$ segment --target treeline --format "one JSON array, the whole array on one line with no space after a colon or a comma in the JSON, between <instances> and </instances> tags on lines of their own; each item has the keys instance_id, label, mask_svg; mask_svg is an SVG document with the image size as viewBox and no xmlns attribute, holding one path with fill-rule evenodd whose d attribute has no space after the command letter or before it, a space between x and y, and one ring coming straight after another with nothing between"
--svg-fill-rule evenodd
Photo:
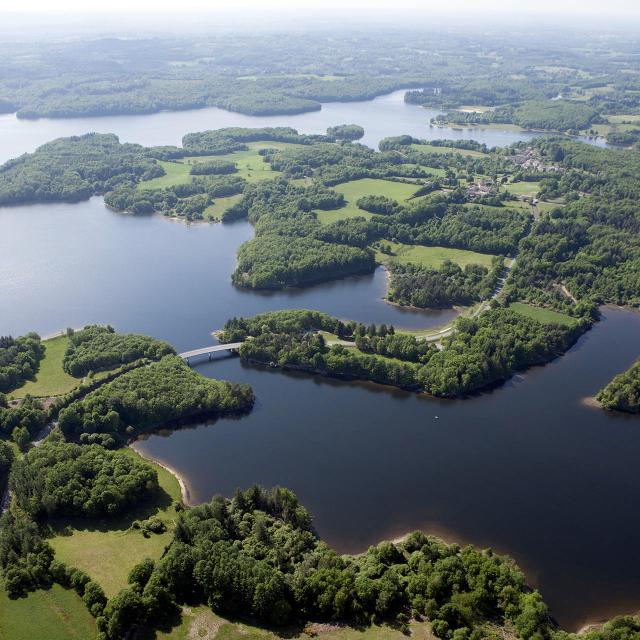
<instances>
[{"instance_id":1,"label":"treeline","mask_svg":"<svg viewBox=\"0 0 640 640\"><path fill-rule=\"evenodd\" d=\"M13 464L10 477L10 488L17 505L37 521L47 518L65 516L99 517L112 516L146 500L159 488L156 471L142 459L106 449L98 445L84 446L66 442L54 432L40 445L31 449L24 457Z\"/></svg>"},{"instance_id":2,"label":"treeline","mask_svg":"<svg viewBox=\"0 0 640 640\"><path fill-rule=\"evenodd\" d=\"M111 447L123 444L145 430L165 423L174 422L200 415L222 415L241 412L250 409L255 399L250 387L211 379L201 376L192 370L177 356L165 356L161 361L138 368L123 374L60 411L59 418L59 427L67 439L85 444L96 443Z\"/></svg>"},{"instance_id":3,"label":"treeline","mask_svg":"<svg viewBox=\"0 0 640 640\"><path fill-rule=\"evenodd\" d=\"M0 166L0 205L58 201L75 202L89 198L93 194L102 194L123 183L130 183L163 175L164 171L156 161L146 156L144 148L136 144L121 144L115 134L89 134L58 139L41 146L33 153L23 155Z\"/></svg>"},{"instance_id":4,"label":"treeline","mask_svg":"<svg viewBox=\"0 0 640 640\"><path fill-rule=\"evenodd\" d=\"M523 574L511 559L486 550L450 545L416 531L399 543L383 542L358 555L339 555L315 537L310 517L291 491L279 488L268 491L256 486L229 499L215 497L211 502L181 513L171 546L160 561L144 560L131 571L128 587L110 600L97 622L104 639L111 640L127 636L131 630L160 625L174 617L183 603L206 603L218 613L228 616L249 616L263 624L280 626L312 620L345 622L359 626L389 621L406 630L410 616L425 616L437 637L444 639L480 638L486 622L509 626L523 639L550 638L557 630L539 593L528 588Z\"/></svg>"},{"instance_id":5,"label":"treeline","mask_svg":"<svg viewBox=\"0 0 640 640\"><path fill-rule=\"evenodd\" d=\"M0 336L0 393L12 391L34 376L44 355L45 347L36 333L32 332L17 338L9 336Z\"/></svg>"},{"instance_id":6,"label":"treeline","mask_svg":"<svg viewBox=\"0 0 640 640\"><path fill-rule=\"evenodd\" d=\"M303 144L311 144L313 141L327 139L323 136L300 134L296 129L289 127L275 127L253 128L230 127L220 129L189 133L182 137L182 146L188 155L221 155L248 149L246 142L267 141Z\"/></svg>"},{"instance_id":7,"label":"treeline","mask_svg":"<svg viewBox=\"0 0 640 640\"><path fill-rule=\"evenodd\" d=\"M48 415L40 401L28 395L16 405L10 407L5 396L0 393L0 439L6 439L10 438L17 444L20 449L25 449L31 441L43 428L47 424Z\"/></svg>"},{"instance_id":8,"label":"treeline","mask_svg":"<svg viewBox=\"0 0 640 640\"><path fill-rule=\"evenodd\" d=\"M196 162L190 167L190 175L221 175L235 173L237 169L236 163L228 160L218 159L214 159L210 160L205 160Z\"/></svg>"},{"instance_id":9,"label":"treeline","mask_svg":"<svg viewBox=\"0 0 640 640\"><path fill-rule=\"evenodd\" d=\"M603 119L594 108L586 103L559 99L557 100L538 100L526 101L518 105L501 106L493 110L477 112L450 111L444 115L436 116L433 120L435 124L442 125L452 124L459 125L513 124L528 129L535 129L578 132L590 127Z\"/></svg>"},{"instance_id":10,"label":"treeline","mask_svg":"<svg viewBox=\"0 0 640 640\"><path fill-rule=\"evenodd\" d=\"M247 183L242 177L235 175L203 175L192 178L191 182L158 189L145 188L144 182L137 184L125 183L106 193L104 199L106 204L116 209L136 214L157 213L168 216L177 216L190 220L196 220L203 219L205 210L219 198L242 193Z\"/></svg>"},{"instance_id":11,"label":"treeline","mask_svg":"<svg viewBox=\"0 0 640 640\"><path fill-rule=\"evenodd\" d=\"M402 305L426 308L441 308L457 305L466 305L489 298L497 286L499 277L504 270L503 260L497 260L492 269L476 264L469 264L463 268L450 261L445 261L438 269L412 264L390 263L391 279L388 296L389 301Z\"/></svg>"},{"instance_id":12,"label":"treeline","mask_svg":"<svg viewBox=\"0 0 640 640\"><path fill-rule=\"evenodd\" d=\"M345 124L328 127L326 131L328 137L340 140L352 141L357 140L363 137L365 132L364 128L356 124Z\"/></svg>"},{"instance_id":13,"label":"treeline","mask_svg":"<svg viewBox=\"0 0 640 640\"><path fill-rule=\"evenodd\" d=\"M328 346L320 335L316 335L313 330L325 330L333 324L336 333L347 338L352 335L356 325L336 325L336 320L323 315L317 316L307 311L272 312L256 316L255 320L233 319L225 327L224 340L239 340L250 335L253 339L245 341L240 350L241 358L251 362L269 364L350 379L363 379L413 390L421 390L440 397L458 397L507 379L517 371L550 361L565 351L588 325L584 322L568 327L543 324L494 303L494 308L473 319L458 318L453 336L443 339L444 350L424 353L429 359L418 366L413 360L402 361L392 360L339 345Z\"/></svg>"},{"instance_id":14,"label":"treeline","mask_svg":"<svg viewBox=\"0 0 640 640\"><path fill-rule=\"evenodd\" d=\"M143 358L151 360L158 360L166 355L175 354L175 350L169 343L149 337L136 334L119 334L110 326L90 325L79 331L70 332L68 345L63 360L63 367L66 372L75 377L82 377L89 373L108 369Z\"/></svg>"},{"instance_id":15,"label":"treeline","mask_svg":"<svg viewBox=\"0 0 640 640\"><path fill-rule=\"evenodd\" d=\"M634 151L604 149L563 139L538 140L536 147L544 161L558 164L563 169L543 179L541 193L564 198L569 204L543 217L533 225L531 233L521 241L519 257L510 279L509 290L514 297L555 308L577 316L594 316L596 305L609 303L640 305L640 289L638 277L640 270L640 208L637 201L640 196L640 160ZM565 292L562 287L578 300L578 305Z\"/></svg>"},{"instance_id":16,"label":"treeline","mask_svg":"<svg viewBox=\"0 0 640 640\"><path fill-rule=\"evenodd\" d=\"M262 235L242 245L238 252L236 269L232 275L232 280L235 285L254 289L277 289L289 286L303 286L346 276L372 272L376 265L373 251L301 237L286 237L278 235Z\"/></svg>"},{"instance_id":17,"label":"treeline","mask_svg":"<svg viewBox=\"0 0 640 640\"><path fill-rule=\"evenodd\" d=\"M598 393L596 398L604 408L632 413L640 413L640 361L636 361L628 370L616 376L602 389Z\"/></svg>"}]
</instances>

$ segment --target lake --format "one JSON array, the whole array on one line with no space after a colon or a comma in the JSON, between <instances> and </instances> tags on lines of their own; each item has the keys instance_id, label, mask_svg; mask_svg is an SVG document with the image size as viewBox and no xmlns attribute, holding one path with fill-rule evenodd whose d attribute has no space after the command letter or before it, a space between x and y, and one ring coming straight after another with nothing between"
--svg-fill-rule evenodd
<instances>
[{"instance_id":1,"label":"lake","mask_svg":"<svg viewBox=\"0 0 640 640\"><path fill-rule=\"evenodd\" d=\"M368 384L347 383L243 366L237 358L220 358L197 367L202 374L252 384L258 399L255 410L245 418L198 425L166 435L154 435L136 445L141 451L168 463L185 476L195 501L255 483L289 485L311 511L320 534L340 551L358 551L375 542L418 527L452 540L490 546L514 556L541 591L561 624L573 629L585 621L636 610L640 599L640 554L636 542L639 525L640 476L637 472L640 426L636 418L612 415L587 406L582 402L640 354L640 314L606 308L603 321L581 339L566 356L543 368L537 368L488 393L466 400L441 401ZM136 217L110 212L98 197L83 203L39 205L0 209L0 333L50 332L91 322L109 322L121 331L137 331L170 340L180 351L206 345L228 317L281 308L315 308L345 318L412 328L442 325L456 316L453 310L425 312L403 310L384 303L385 271L299 290L261 294L237 290L229 284L237 247L254 233L248 223L189 225L156 216ZM185 132L206 128L286 124L317 133L333 123L356 122L365 125L368 145L387 135L409 133L422 137L472 137L491 144L507 144L530 134L494 130L463 132L428 128L432 112L404 103L398 92L369 102L326 104L322 111L290 117L252 118L215 109L111 118L23 121L0 116L1 153L13 157L57 136L96 130L117 132L123 140L152 144L178 143Z\"/></svg>"},{"instance_id":2,"label":"lake","mask_svg":"<svg viewBox=\"0 0 640 640\"><path fill-rule=\"evenodd\" d=\"M149 146L170 144L181 145L182 136L190 132L227 127L292 126L302 133L325 133L328 126L355 122L365 128L365 135L361 142L375 148L383 137L394 135L409 134L419 138L473 139L491 146L505 146L517 141L531 139L540 133L494 129L467 129L430 127L430 120L441 111L404 103L404 89L368 101L325 103L320 111L286 116L248 116L213 107L173 112L161 112L147 115L94 117L67 119L47 119L29 120L17 119L15 114L0 114L0 162L34 150L43 143L59 137L83 134L89 132L116 133L122 142L134 142ZM601 141L584 139L597 144Z\"/></svg>"}]
</instances>

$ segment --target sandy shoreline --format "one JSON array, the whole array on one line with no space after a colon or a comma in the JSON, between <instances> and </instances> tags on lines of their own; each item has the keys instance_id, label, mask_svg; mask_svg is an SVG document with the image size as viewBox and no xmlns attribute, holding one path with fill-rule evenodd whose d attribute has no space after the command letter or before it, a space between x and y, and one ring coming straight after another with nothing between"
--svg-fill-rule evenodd
<instances>
[{"instance_id":1,"label":"sandy shoreline","mask_svg":"<svg viewBox=\"0 0 640 640\"><path fill-rule=\"evenodd\" d=\"M143 458L161 467L173 475L178 482L181 490L182 500L185 506L196 506L191 500L191 495L186 480L176 469L152 456L145 455L132 444L130 447L139 455Z\"/></svg>"}]
</instances>

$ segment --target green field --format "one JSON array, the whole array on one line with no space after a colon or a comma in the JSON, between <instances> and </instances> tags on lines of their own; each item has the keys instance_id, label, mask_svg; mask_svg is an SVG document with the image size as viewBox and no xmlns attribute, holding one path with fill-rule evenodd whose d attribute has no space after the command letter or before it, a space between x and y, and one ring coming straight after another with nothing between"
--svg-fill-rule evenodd
<instances>
[{"instance_id":1,"label":"green field","mask_svg":"<svg viewBox=\"0 0 640 640\"><path fill-rule=\"evenodd\" d=\"M165 171L165 175L147 181L141 182L137 185L138 190L149 189L160 189L190 182L193 178L189 173L189 167L179 162L158 161Z\"/></svg>"},{"instance_id":2,"label":"green field","mask_svg":"<svg viewBox=\"0 0 640 640\"><path fill-rule=\"evenodd\" d=\"M517 196L522 196L535 197L540 189L540 182L537 181L533 182L516 182L503 185L504 190Z\"/></svg>"},{"instance_id":3,"label":"green field","mask_svg":"<svg viewBox=\"0 0 640 640\"><path fill-rule=\"evenodd\" d=\"M250 149L229 154L210 156L198 156L182 158L176 161L158 161L165 170L166 175L146 181L138 183L137 188L141 190L148 189L161 189L191 182L194 177L189 173L192 164L212 159L228 160L236 163L238 170L236 174L250 181L279 177L281 172L272 171L268 163L264 162L258 151L267 148L281 149L288 148L296 148L303 145L291 143L264 141L266 142L254 142L246 143Z\"/></svg>"},{"instance_id":4,"label":"green field","mask_svg":"<svg viewBox=\"0 0 640 640\"><path fill-rule=\"evenodd\" d=\"M81 380L71 376L63 370L62 365L64 355L68 342L67 336L63 336L44 341L45 354L34 380L28 382L10 394L14 398L22 398L28 394L38 397L46 397L60 395L67 393L79 385Z\"/></svg>"},{"instance_id":5,"label":"green field","mask_svg":"<svg viewBox=\"0 0 640 640\"><path fill-rule=\"evenodd\" d=\"M478 151L472 150L460 149L452 147L438 146L426 144L414 144L410 146L414 149L427 153L434 153L441 154L458 153L466 156L483 157L487 154Z\"/></svg>"},{"instance_id":6,"label":"green field","mask_svg":"<svg viewBox=\"0 0 640 640\"><path fill-rule=\"evenodd\" d=\"M551 310L523 303L515 302L510 305L509 308L521 314L545 324L551 324L553 323L567 326L575 324L576 320L568 315Z\"/></svg>"},{"instance_id":7,"label":"green field","mask_svg":"<svg viewBox=\"0 0 640 640\"><path fill-rule=\"evenodd\" d=\"M56 584L48 590L40 590L30 593L27 597L14 600L9 599L4 591L0 589L0 638L8 640L87 640L95 637L97 632L94 618L90 614L82 600L73 590L67 590Z\"/></svg>"},{"instance_id":8,"label":"green field","mask_svg":"<svg viewBox=\"0 0 640 640\"><path fill-rule=\"evenodd\" d=\"M229 196L215 199L214 203L204 210L204 215L205 219L216 220L220 220L224 211L234 204L240 201L242 197L242 193L237 195Z\"/></svg>"},{"instance_id":9,"label":"green field","mask_svg":"<svg viewBox=\"0 0 640 640\"><path fill-rule=\"evenodd\" d=\"M390 263L397 262L403 264L415 264L437 268L445 261L449 260L458 264L462 267L468 264L479 264L490 267L494 256L490 254L483 254L471 251L441 247L431 247L416 245L410 245L394 242L384 241L384 245L390 245L393 256L376 250L376 259L382 263Z\"/></svg>"},{"instance_id":10,"label":"green field","mask_svg":"<svg viewBox=\"0 0 640 640\"><path fill-rule=\"evenodd\" d=\"M162 490L155 500L134 512L121 517L107 519L74 521L68 526L58 525L58 533L49 541L55 552L56 559L83 570L103 587L109 598L126 586L128 573L133 566L145 558L160 559L165 547L172 539L172 531L176 513L173 503L181 500L181 493L178 481L170 472L157 465L153 465L157 471L160 485ZM153 534L146 539L139 530L130 529L131 522L136 519L142 520L155 515L167 524L168 530L162 534ZM123 449L122 455L137 456L136 452L131 449Z\"/></svg>"},{"instance_id":11,"label":"green field","mask_svg":"<svg viewBox=\"0 0 640 640\"><path fill-rule=\"evenodd\" d=\"M608 122L615 124L619 124L629 122L640 124L640 115L636 114L622 114L618 115L611 115L607 116Z\"/></svg>"},{"instance_id":12,"label":"green field","mask_svg":"<svg viewBox=\"0 0 640 640\"><path fill-rule=\"evenodd\" d=\"M238 171L233 175L238 175L250 182L265 179L272 179L281 175L281 172L273 171L268 163L264 162L263 156L259 155L258 150L267 148L274 149L299 148L303 145L292 143L264 141L260 142L248 142L247 145L250 149L229 154L214 156L203 156L183 158L182 161L185 165L190 165L200 161L215 159L228 160L236 163Z\"/></svg>"},{"instance_id":13,"label":"green field","mask_svg":"<svg viewBox=\"0 0 640 640\"><path fill-rule=\"evenodd\" d=\"M364 178L347 182L338 185L332 188L345 196L346 205L338 209L326 211L316 211L316 216L321 223L326 224L348 218L359 217L371 218L372 214L356 207L357 200L366 195L382 195L402 203L412 196L417 190L417 185L397 182L381 179Z\"/></svg>"}]
</instances>

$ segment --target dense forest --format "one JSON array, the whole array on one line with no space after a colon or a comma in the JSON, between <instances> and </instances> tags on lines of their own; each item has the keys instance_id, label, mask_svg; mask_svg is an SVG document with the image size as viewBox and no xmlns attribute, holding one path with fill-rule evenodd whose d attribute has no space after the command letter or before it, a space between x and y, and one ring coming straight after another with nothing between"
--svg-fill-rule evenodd
<instances>
[{"instance_id":1,"label":"dense forest","mask_svg":"<svg viewBox=\"0 0 640 640\"><path fill-rule=\"evenodd\" d=\"M638 361L626 371L614 377L612 381L597 394L596 398L601 405L607 409L627 412L632 413L640 413L640 361Z\"/></svg>"},{"instance_id":2,"label":"dense forest","mask_svg":"<svg viewBox=\"0 0 640 640\"><path fill-rule=\"evenodd\" d=\"M25 448L33 438L47 424L48 416L40 401L30 396L26 396L20 403L14 406L9 406L5 396L0 393L0 438L11 438L21 449Z\"/></svg>"},{"instance_id":3,"label":"dense forest","mask_svg":"<svg viewBox=\"0 0 640 640\"><path fill-rule=\"evenodd\" d=\"M567 349L587 326L585 321L569 327L550 324L544 324L497 305L475 318L458 318L452 336L443 339L444 349L425 351L417 365L414 358L401 360L401 352L395 352L392 358L381 357L370 347L367 352L340 344L328 344L318 330L333 332L344 340L355 340L356 325L341 323L335 318L306 311L285 311L260 314L252 319L234 318L225 325L224 339L236 341L251 336L240 348L240 357L249 362L278 366L349 379L363 379L444 397L462 396L507 379L517 371L552 360ZM387 335L387 329L373 327L370 337Z\"/></svg>"},{"instance_id":4,"label":"dense forest","mask_svg":"<svg viewBox=\"0 0 640 640\"><path fill-rule=\"evenodd\" d=\"M173 347L166 342L135 334L124 334L116 333L112 327L95 325L86 327L80 331L70 332L68 346L64 355L63 366L65 371L74 377L81 377L89 373L108 369L143 358L151 360L158 360L167 355L176 353Z\"/></svg>"},{"instance_id":5,"label":"dense forest","mask_svg":"<svg viewBox=\"0 0 640 640\"><path fill-rule=\"evenodd\" d=\"M40 361L44 355L44 347L36 333L31 333L14 339L10 336L0 336L0 393L12 391L34 376L38 369Z\"/></svg>"},{"instance_id":6,"label":"dense forest","mask_svg":"<svg viewBox=\"0 0 640 640\"><path fill-rule=\"evenodd\" d=\"M131 573L130 586L108 603L98 624L107 639L122 638L131 624L160 623L156 616L170 617L179 602L201 602L228 616L246 615L270 624L280 625L299 620L339 620L367 626L373 620L407 620L407 610L428 617L438 638L465 638L487 620L511 621L524 639L553 631L553 624L538 592L528 590L522 572L509 560L491 552L445 544L416 531L399 544L384 542L357 556L339 556L317 538L311 526L311 518L292 492L285 489L266 490L256 486L244 492L237 492L232 499L214 498L212 502L186 511L177 524L174 541L165 557L157 563L146 562Z\"/></svg>"},{"instance_id":7,"label":"dense forest","mask_svg":"<svg viewBox=\"0 0 640 640\"><path fill-rule=\"evenodd\" d=\"M134 144L121 144L114 134L90 134L80 136L58 139L41 146L33 154L25 154L0 166L0 205L8 205L35 202L68 201L73 202L87 199L95 193L103 193L123 183L160 176L165 172L152 158L145 157L144 148Z\"/></svg>"},{"instance_id":8,"label":"dense forest","mask_svg":"<svg viewBox=\"0 0 640 640\"><path fill-rule=\"evenodd\" d=\"M249 387L206 378L193 371L178 356L166 356L158 362L125 373L63 409L59 415L59 425L66 438L86 444L97 443L112 447L126 442L141 432L155 426L185 419L198 415L221 415L245 411L253 405L254 397Z\"/></svg>"},{"instance_id":9,"label":"dense forest","mask_svg":"<svg viewBox=\"0 0 640 640\"><path fill-rule=\"evenodd\" d=\"M455 305L466 305L489 298L497 286L499 277L504 269L503 264L500 260L491 271L482 265L469 264L462 268L453 262L447 261L438 269L414 265L392 264L388 298L392 302L404 305L425 308L439 308Z\"/></svg>"},{"instance_id":10,"label":"dense forest","mask_svg":"<svg viewBox=\"0 0 640 640\"><path fill-rule=\"evenodd\" d=\"M593 124L604 121L593 107L583 102L560 99L556 100L531 100L512 106L502 106L495 109L481 112L450 111L444 115L434 117L434 123L439 124L476 125L499 124L514 124L526 129L578 132L590 128Z\"/></svg>"},{"instance_id":11,"label":"dense forest","mask_svg":"<svg viewBox=\"0 0 640 640\"><path fill-rule=\"evenodd\" d=\"M333 244L307 238L289 238L276 235L263 235L245 244L239 249L237 266L232 278L235 285L256 289L276 289L288 286L299 286L356 274L371 272L376 267L373 252L338 244Z\"/></svg>"},{"instance_id":12,"label":"dense forest","mask_svg":"<svg viewBox=\"0 0 640 640\"><path fill-rule=\"evenodd\" d=\"M10 488L18 506L36 520L46 517L65 516L97 517L114 515L148 499L158 487L157 474L147 463L131 456L125 456L97 445L84 446L65 442L57 434L53 434L43 443L29 451L22 459L15 462L11 471Z\"/></svg>"},{"instance_id":13,"label":"dense forest","mask_svg":"<svg viewBox=\"0 0 640 640\"><path fill-rule=\"evenodd\" d=\"M640 185L638 178L638 156L634 151L604 149L558 138L538 140L536 148L544 162L558 164L562 170L550 173L542 179L540 193L548 197L563 197L569 204L539 219L533 226L530 234L520 242L520 253L508 285L511 296L566 311L572 315L595 315L595 305L608 303L640 305L639 275L640 271L640 244L638 238L640 211L638 204Z\"/></svg>"}]
</instances>

